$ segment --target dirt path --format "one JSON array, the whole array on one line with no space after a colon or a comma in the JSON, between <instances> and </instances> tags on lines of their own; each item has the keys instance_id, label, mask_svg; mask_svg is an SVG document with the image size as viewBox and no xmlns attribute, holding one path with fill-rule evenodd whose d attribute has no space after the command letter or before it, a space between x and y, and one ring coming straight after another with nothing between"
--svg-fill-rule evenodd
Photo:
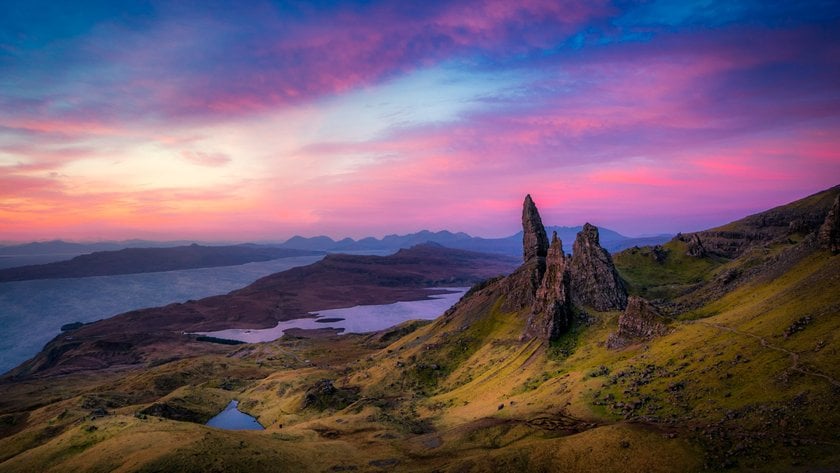
<instances>
[{"instance_id":1,"label":"dirt path","mask_svg":"<svg viewBox=\"0 0 840 473\"><path fill-rule=\"evenodd\" d=\"M762 337L751 333L742 331L723 325L700 321L695 321L691 323L696 323L724 331L751 338L757 340L765 348L787 354L791 359L791 365L789 369L806 375L818 377L823 379L836 387L840 387L840 381L822 373L817 372L806 369L799 366L799 356L797 353L778 346L771 343Z\"/></svg>"}]
</instances>

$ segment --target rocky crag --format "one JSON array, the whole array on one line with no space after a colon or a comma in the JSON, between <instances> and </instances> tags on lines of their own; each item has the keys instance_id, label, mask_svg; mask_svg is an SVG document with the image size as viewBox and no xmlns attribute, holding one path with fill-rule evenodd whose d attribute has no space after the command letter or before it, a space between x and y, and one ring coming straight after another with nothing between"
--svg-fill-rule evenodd
<instances>
[{"instance_id":1,"label":"rocky crag","mask_svg":"<svg viewBox=\"0 0 840 473\"><path fill-rule=\"evenodd\" d=\"M840 194L835 198L834 202L818 232L818 238L820 245L824 248L829 250L833 253L840 253Z\"/></svg>"},{"instance_id":2,"label":"rocky crag","mask_svg":"<svg viewBox=\"0 0 840 473\"><path fill-rule=\"evenodd\" d=\"M522 339L533 339L554 340L567 331L572 322L573 304L592 308L600 311L623 309L627 304L627 294L625 286L618 274L608 252L600 246L597 228L587 223L578 235L574 244L573 256L569 258L565 255L561 241L554 232L550 246L541 219L532 198L528 195L524 200L522 217L524 264L504 282L510 308L519 309L530 306L531 310Z\"/></svg>"},{"instance_id":3,"label":"rocky crag","mask_svg":"<svg viewBox=\"0 0 840 473\"><path fill-rule=\"evenodd\" d=\"M783 205L716 228L688 234L678 234L676 239L688 244L687 253L691 256L701 257L712 256L733 259L737 258L754 247L776 241L784 240L794 234L805 235L816 233L820 235L822 246L830 249L831 230L824 225L827 216L836 205L836 197L840 191L840 185L801 199L794 205ZM834 226L835 242L840 241L838 235L839 230ZM837 225L835 216L832 225ZM840 251L840 243L835 248ZM838 210L833 214L838 216Z\"/></svg>"},{"instance_id":4,"label":"rocky crag","mask_svg":"<svg viewBox=\"0 0 840 473\"><path fill-rule=\"evenodd\" d=\"M572 311L569 270L561 241L555 231L546 258L546 270L543 276L541 284L536 293L532 313L526 325L525 338L555 339L569 329L572 317Z\"/></svg>"},{"instance_id":5,"label":"rocky crag","mask_svg":"<svg viewBox=\"0 0 840 473\"><path fill-rule=\"evenodd\" d=\"M572 300L577 305L588 306L600 311L625 309L627 303L627 293L626 288L616 270L610 255L605 249L600 246L598 228L587 223L578 234L573 246L573 253L570 264Z\"/></svg>"},{"instance_id":6,"label":"rocky crag","mask_svg":"<svg viewBox=\"0 0 840 473\"><path fill-rule=\"evenodd\" d=\"M549 245L544 226L538 211L530 195L527 195L524 200L522 214L523 238L523 264L505 280L505 292L510 295L507 300L507 308L514 310L519 310L534 304L537 290L540 288L546 268L546 257Z\"/></svg>"},{"instance_id":7,"label":"rocky crag","mask_svg":"<svg viewBox=\"0 0 840 473\"><path fill-rule=\"evenodd\" d=\"M549 248L549 244L544 226L536 206L529 194L524 199L522 216L523 236L523 256L525 263L535 258L542 258L546 257Z\"/></svg>"},{"instance_id":8,"label":"rocky crag","mask_svg":"<svg viewBox=\"0 0 840 473\"><path fill-rule=\"evenodd\" d=\"M664 318L652 303L638 296L631 296L628 300L625 312L618 319L618 330L609 337L606 345L610 348L619 348L636 341L646 340L667 333L668 327L660 321Z\"/></svg>"}]
</instances>

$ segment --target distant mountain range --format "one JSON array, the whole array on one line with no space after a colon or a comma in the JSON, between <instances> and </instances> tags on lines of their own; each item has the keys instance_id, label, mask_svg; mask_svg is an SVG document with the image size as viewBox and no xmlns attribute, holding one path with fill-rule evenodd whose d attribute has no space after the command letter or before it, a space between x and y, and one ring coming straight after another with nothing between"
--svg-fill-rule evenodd
<instances>
[{"instance_id":1,"label":"distant mountain range","mask_svg":"<svg viewBox=\"0 0 840 473\"><path fill-rule=\"evenodd\" d=\"M462 232L454 233L447 231L432 232L424 230L404 235L388 235L380 239L368 237L357 240L350 238L335 240L327 236L304 237L295 236L284 242L261 245L260 247L329 252L379 252L394 251L429 242L451 248L521 257L522 232L503 238L490 238L474 237ZM65 261L76 256L105 251L110 252L130 248L167 248L190 245L193 241L152 241L135 239L131 240L88 243L76 243L59 240L0 246L0 269ZM601 245L611 253L636 246L663 244L674 236L666 234L646 237L627 237L607 228L600 228ZM546 228L550 237L552 231L556 231L560 239L567 243L567 251L571 251L571 244L582 227L555 226Z\"/></svg>"},{"instance_id":2,"label":"distant mountain range","mask_svg":"<svg viewBox=\"0 0 840 473\"><path fill-rule=\"evenodd\" d=\"M373 250L396 250L402 248L408 248L421 243L432 242L451 248L516 256L522 253L522 232L503 238L488 238L474 237L462 232L454 233L447 231L433 232L425 230L419 232L403 235L389 235L379 239L369 237L358 240L347 238L338 241L326 236L307 237L295 236L278 246L283 248L315 250L335 252ZM628 237L608 229L600 228L601 245L611 252L620 251L631 247L661 244L670 240L674 236L667 234L645 237ZM549 234L556 231L560 239L567 243L567 249L571 251L571 245L582 226L573 227L555 226L546 228Z\"/></svg>"}]
</instances>

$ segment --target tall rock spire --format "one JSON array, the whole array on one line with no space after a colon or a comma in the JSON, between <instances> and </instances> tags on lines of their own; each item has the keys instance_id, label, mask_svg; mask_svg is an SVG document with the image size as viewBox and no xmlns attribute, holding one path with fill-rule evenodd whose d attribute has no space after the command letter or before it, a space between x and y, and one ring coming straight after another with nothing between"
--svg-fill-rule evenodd
<instances>
[{"instance_id":1,"label":"tall rock spire","mask_svg":"<svg viewBox=\"0 0 840 473\"><path fill-rule=\"evenodd\" d=\"M588 306L600 311L609 310L624 309L627 304L627 294L626 289L616 270L612 260L608 252L600 246L598 228L586 223L574 242L570 266L572 299L577 304Z\"/></svg>"},{"instance_id":2,"label":"tall rock spire","mask_svg":"<svg viewBox=\"0 0 840 473\"><path fill-rule=\"evenodd\" d=\"M505 307L512 310L520 310L533 305L536 293L541 284L546 266L546 256L548 249L548 239L538 211L530 195L527 195L524 200L522 215L523 237L523 249L524 263L506 279L506 291L508 295Z\"/></svg>"},{"instance_id":3,"label":"tall rock spire","mask_svg":"<svg viewBox=\"0 0 840 473\"><path fill-rule=\"evenodd\" d=\"M524 338L539 338L547 340L554 340L567 331L571 323L572 312L570 294L570 279L567 264L561 240L554 231L551 243L546 256L546 269L540 286L537 291L531 314L526 324Z\"/></svg>"},{"instance_id":4,"label":"tall rock spire","mask_svg":"<svg viewBox=\"0 0 840 473\"><path fill-rule=\"evenodd\" d=\"M522 217L523 235L523 255L526 262L536 257L546 257L549 244L543 224L535 204L529 194L525 198L523 205Z\"/></svg>"}]
</instances>

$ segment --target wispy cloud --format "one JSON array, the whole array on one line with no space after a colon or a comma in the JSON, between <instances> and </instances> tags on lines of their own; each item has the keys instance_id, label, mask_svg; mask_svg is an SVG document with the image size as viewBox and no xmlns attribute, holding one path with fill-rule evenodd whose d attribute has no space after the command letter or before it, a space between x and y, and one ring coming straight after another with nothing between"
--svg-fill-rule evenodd
<instances>
[{"instance_id":1,"label":"wispy cloud","mask_svg":"<svg viewBox=\"0 0 840 473\"><path fill-rule=\"evenodd\" d=\"M337 5L258 2L237 10L217 3L152 2L143 6L83 6L70 18L62 5L14 4L0 24L0 204L2 232L21 238L50 237L99 230L131 236L145 230L206 238L236 229L245 238L312 232L359 236L434 227L496 235L514 231L518 204L524 192L535 194L549 222L569 225L591 220L630 233L698 229L836 184L840 171L840 37L840 9L829 3L806 6L739 2L651 2L629 5L608 2L533 1L347 2Z\"/></svg>"}]
</instances>

